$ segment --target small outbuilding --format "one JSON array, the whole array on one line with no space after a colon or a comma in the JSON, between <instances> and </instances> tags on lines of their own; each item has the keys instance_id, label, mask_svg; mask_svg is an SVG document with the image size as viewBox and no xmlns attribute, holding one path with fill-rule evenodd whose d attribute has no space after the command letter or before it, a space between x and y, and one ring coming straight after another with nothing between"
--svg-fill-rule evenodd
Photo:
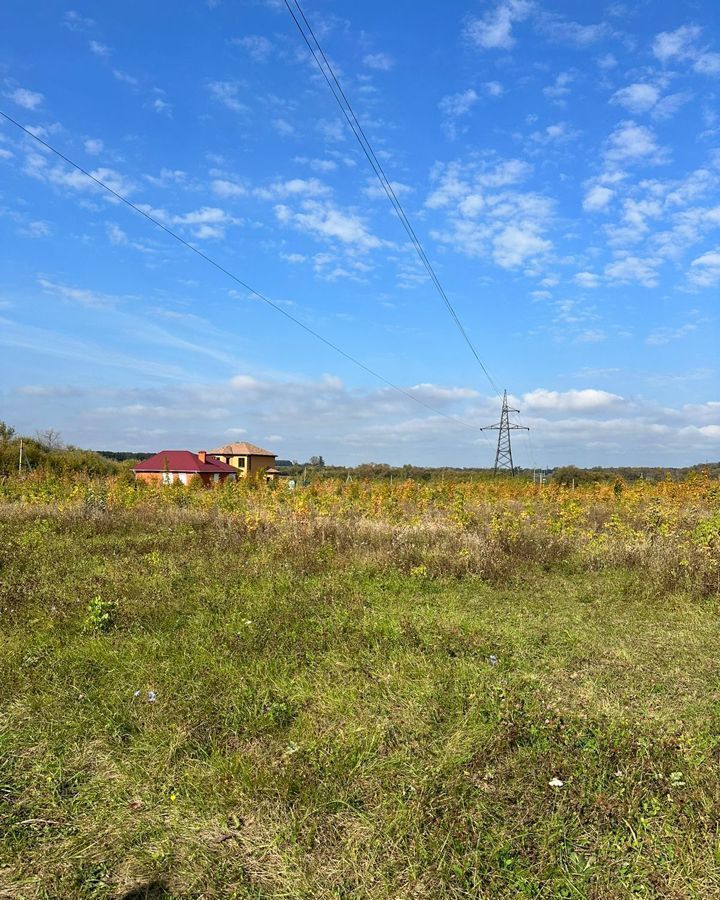
<instances>
[{"instance_id":1,"label":"small outbuilding","mask_svg":"<svg viewBox=\"0 0 720 900\"><path fill-rule=\"evenodd\" d=\"M235 480L238 472L234 467L211 456L204 451L196 453L186 450L164 450L137 464L133 469L136 480L151 483L171 484L178 481L186 486L194 476L198 476L207 487L223 482L227 479Z\"/></svg>"},{"instance_id":2,"label":"small outbuilding","mask_svg":"<svg viewBox=\"0 0 720 900\"><path fill-rule=\"evenodd\" d=\"M208 457L232 466L239 476L243 478L251 477L267 471L274 467L276 454L248 442L234 442L208 452Z\"/></svg>"}]
</instances>

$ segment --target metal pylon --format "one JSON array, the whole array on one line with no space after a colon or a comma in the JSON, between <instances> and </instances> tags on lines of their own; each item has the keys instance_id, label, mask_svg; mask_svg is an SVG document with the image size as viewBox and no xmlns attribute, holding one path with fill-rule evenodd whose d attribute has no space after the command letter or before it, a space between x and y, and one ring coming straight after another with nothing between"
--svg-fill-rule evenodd
<instances>
[{"instance_id":1,"label":"metal pylon","mask_svg":"<svg viewBox=\"0 0 720 900\"><path fill-rule=\"evenodd\" d=\"M503 394L503 399L500 422L483 428L480 430L498 430L498 439L494 469L495 475L499 471L508 470L513 476L515 472L512 455L510 430L529 430L528 426L522 426L510 423L509 412L519 413L518 409L508 407L507 398L507 390Z\"/></svg>"}]
</instances>

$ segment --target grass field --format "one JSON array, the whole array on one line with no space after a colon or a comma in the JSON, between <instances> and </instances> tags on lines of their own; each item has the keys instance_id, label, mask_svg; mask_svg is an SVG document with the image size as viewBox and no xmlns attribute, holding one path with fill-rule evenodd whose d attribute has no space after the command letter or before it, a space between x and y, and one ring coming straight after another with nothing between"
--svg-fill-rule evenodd
<instances>
[{"instance_id":1,"label":"grass field","mask_svg":"<svg viewBox=\"0 0 720 900\"><path fill-rule=\"evenodd\" d=\"M0 897L25 898L687 898L720 897L720 485L716 482L561 491L524 485L327 485L305 492L165 490L138 494L120 481L41 483L6 485L0 520Z\"/></svg>"}]
</instances>

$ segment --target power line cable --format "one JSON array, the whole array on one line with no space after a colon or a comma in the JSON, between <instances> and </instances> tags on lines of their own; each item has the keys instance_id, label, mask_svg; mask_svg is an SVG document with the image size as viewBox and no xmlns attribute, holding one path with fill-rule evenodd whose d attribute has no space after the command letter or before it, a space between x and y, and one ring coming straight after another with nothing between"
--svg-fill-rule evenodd
<instances>
[{"instance_id":1,"label":"power line cable","mask_svg":"<svg viewBox=\"0 0 720 900\"><path fill-rule=\"evenodd\" d=\"M455 324L496 394L501 397L499 389L479 355L440 281L395 191L373 149L353 109L298 0L292 0L310 36L306 32L291 6L289 0L284 0L285 5L323 76L381 185L391 203L422 263Z\"/></svg>"},{"instance_id":2,"label":"power line cable","mask_svg":"<svg viewBox=\"0 0 720 900\"><path fill-rule=\"evenodd\" d=\"M27 135L110 194L201 258L296 325L349 361L402 395L432 412L457 424L477 430L477 426L435 408L392 382L307 325L237 276L211 257L187 241L152 215L75 162L6 113L0 108L0 115Z\"/></svg>"}]
</instances>

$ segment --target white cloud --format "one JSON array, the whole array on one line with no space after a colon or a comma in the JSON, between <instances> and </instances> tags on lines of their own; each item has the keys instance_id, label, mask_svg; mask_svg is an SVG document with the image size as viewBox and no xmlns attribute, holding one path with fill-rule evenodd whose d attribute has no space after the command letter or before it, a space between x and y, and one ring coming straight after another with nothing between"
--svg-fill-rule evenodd
<instances>
[{"instance_id":1,"label":"white cloud","mask_svg":"<svg viewBox=\"0 0 720 900\"><path fill-rule=\"evenodd\" d=\"M693 94L687 90L668 95L660 100L651 113L652 117L659 120L671 118L679 109L693 98Z\"/></svg>"},{"instance_id":2,"label":"white cloud","mask_svg":"<svg viewBox=\"0 0 720 900\"><path fill-rule=\"evenodd\" d=\"M479 98L474 89L470 88L465 91L442 98L438 105L441 112L445 115L451 117L455 117L462 116L468 113L478 100Z\"/></svg>"},{"instance_id":3,"label":"white cloud","mask_svg":"<svg viewBox=\"0 0 720 900\"><path fill-rule=\"evenodd\" d=\"M331 194L331 189L317 178L304 179L300 178L294 178L283 181L277 181L266 187L259 187L252 190L255 197L267 200L288 198L292 197L301 198L310 198L325 197Z\"/></svg>"},{"instance_id":4,"label":"white cloud","mask_svg":"<svg viewBox=\"0 0 720 900\"><path fill-rule=\"evenodd\" d=\"M547 126L545 129L531 133L530 137L534 142L547 145L564 143L575 139L580 134L564 122L560 122Z\"/></svg>"},{"instance_id":5,"label":"white cloud","mask_svg":"<svg viewBox=\"0 0 720 900\"><path fill-rule=\"evenodd\" d=\"M513 24L520 22L528 17L532 9L532 3L527 0L503 0L495 8L487 12L480 18L470 19L465 26L465 34L469 41L477 47L483 49L510 49L516 44L512 32Z\"/></svg>"},{"instance_id":6,"label":"white cloud","mask_svg":"<svg viewBox=\"0 0 720 900\"><path fill-rule=\"evenodd\" d=\"M720 53L714 52L706 52L699 55L694 64L695 71L703 74L712 75L716 75L720 74Z\"/></svg>"},{"instance_id":7,"label":"white cloud","mask_svg":"<svg viewBox=\"0 0 720 900\"><path fill-rule=\"evenodd\" d=\"M625 402L622 396L602 390L593 389L571 390L564 392L553 391L540 388L523 395L523 406L530 410L545 410L557 412L590 412L602 410L617 406Z\"/></svg>"},{"instance_id":8,"label":"white cloud","mask_svg":"<svg viewBox=\"0 0 720 900\"><path fill-rule=\"evenodd\" d=\"M421 383L408 388L408 392L415 396L420 397L427 402L450 401L456 400L471 399L481 396L479 392L473 388L461 387L445 387L429 383Z\"/></svg>"},{"instance_id":9,"label":"white cloud","mask_svg":"<svg viewBox=\"0 0 720 900\"><path fill-rule=\"evenodd\" d=\"M585 25L575 22L555 13L543 12L538 16L538 24L539 30L551 39L561 43L565 43L580 47L585 47L600 40L608 34L608 26L604 23Z\"/></svg>"},{"instance_id":10,"label":"white cloud","mask_svg":"<svg viewBox=\"0 0 720 900\"><path fill-rule=\"evenodd\" d=\"M680 339L697 330L697 325L693 323L687 323L675 329L671 328L663 328L657 329L646 338L646 344L653 346L657 346L666 344L672 341Z\"/></svg>"},{"instance_id":11,"label":"white cloud","mask_svg":"<svg viewBox=\"0 0 720 900\"><path fill-rule=\"evenodd\" d=\"M585 271L577 273L574 277L575 283L581 287L586 288L597 288L600 282L597 274Z\"/></svg>"},{"instance_id":12,"label":"white cloud","mask_svg":"<svg viewBox=\"0 0 720 900\"><path fill-rule=\"evenodd\" d=\"M152 107L157 113L165 115L172 117L172 105L167 102L161 98L157 97L152 101Z\"/></svg>"},{"instance_id":13,"label":"white cloud","mask_svg":"<svg viewBox=\"0 0 720 900\"><path fill-rule=\"evenodd\" d=\"M322 203L311 200L302 202L301 211L295 211L284 205L277 205L274 210L280 223L292 225L298 229L314 236L339 241L344 244L352 245L361 250L368 250L380 247L382 242L368 230L362 219L357 214L344 212L329 203Z\"/></svg>"},{"instance_id":14,"label":"white cloud","mask_svg":"<svg viewBox=\"0 0 720 900\"><path fill-rule=\"evenodd\" d=\"M244 85L235 81L216 81L209 83L208 88L212 97L227 108L236 113L246 113L249 109L248 105L240 100L240 95Z\"/></svg>"},{"instance_id":15,"label":"white cloud","mask_svg":"<svg viewBox=\"0 0 720 900\"><path fill-rule=\"evenodd\" d=\"M32 220L19 229L19 233L24 236L34 238L43 238L51 235L52 231L48 223L41 220Z\"/></svg>"},{"instance_id":16,"label":"white cloud","mask_svg":"<svg viewBox=\"0 0 720 900\"><path fill-rule=\"evenodd\" d=\"M616 164L630 163L644 160L655 163L663 160L664 152L656 142L655 135L651 128L637 124L631 120L627 120L620 123L611 134L608 139L605 151L605 157L608 162Z\"/></svg>"},{"instance_id":17,"label":"white cloud","mask_svg":"<svg viewBox=\"0 0 720 900\"><path fill-rule=\"evenodd\" d=\"M637 82L627 86L616 92L611 98L610 102L616 105L620 105L632 113L641 113L649 111L658 101L660 94L660 90L653 84Z\"/></svg>"},{"instance_id":18,"label":"white cloud","mask_svg":"<svg viewBox=\"0 0 720 900\"><path fill-rule=\"evenodd\" d=\"M443 127L451 140L456 139L458 132L458 127L457 120L462 117L468 114L472 108L478 101L479 97L474 89L470 88L463 92L447 96L441 99L438 106L444 117Z\"/></svg>"},{"instance_id":19,"label":"white cloud","mask_svg":"<svg viewBox=\"0 0 720 900\"><path fill-rule=\"evenodd\" d=\"M692 93L685 91L676 93L662 97L660 89L655 85L644 82L636 82L618 91L610 98L610 103L621 106L630 112L635 114L650 113L654 119L666 119L671 117L686 103L692 98Z\"/></svg>"},{"instance_id":20,"label":"white cloud","mask_svg":"<svg viewBox=\"0 0 720 900\"><path fill-rule=\"evenodd\" d=\"M371 54L367 54L363 59L363 63L369 68L380 71L389 71L394 67L395 63L394 59L389 55L385 53L375 53Z\"/></svg>"},{"instance_id":21,"label":"white cloud","mask_svg":"<svg viewBox=\"0 0 720 900\"><path fill-rule=\"evenodd\" d=\"M543 255L552 248L552 244L543 234L552 218L553 202L538 193L517 191L509 188L528 177L533 168L524 161L511 159L492 164L454 162L434 167L433 179L437 184L425 202L426 208L446 210L447 226L433 230L432 234L436 239L471 257L490 256L502 268L514 268L525 264L531 259Z\"/></svg>"},{"instance_id":22,"label":"white cloud","mask_svg":"<svg viewBox=\"0 0 720 900\"><path fill-rule=\"evenodd\" d=\"M98 191L104 193L102 188L82 173L74 169L70 169L61 164L50 166L46 157L35 153L29 153L26 157L24 171L30 176L53 184L57 186L80 191ZM107 167L100 167L89 171L91 175L121 195L126 196L134 191L136 185L115 170Z\"/></svg>"},{"instance_id":23,"label":"white cloud","mask_svg":"<svg viewBox=\"0 0 720 900\"><path fill-rule=\"evenodd\" d=\"M77 303L87 308L106 309L115 305L118 298L105 294L86 289L75 288L52 281L40 276L37 280L44 292Z\"/></svg>"},{"instance_id":24,"label":"white cloud","mask_svg":"<svg viewBox=\"0 0 720 900\"><path fill-rule=\"evenodd\" d=\"M88 17L84 17L76 11L71 10L64 12L63 19L63 23L70 31L86 31L92 29L95 25L95 21Z\"/></svg>"},{"instance_id":25,"label":"white cloud","mask_svg":"<svg viewBox=\"0 0 720 900\"><path fill-rule=\"evenodd\" d=\"M654 258L640 258L635 256L627 255L607 265L604 271L607 278L618 283L637 283L649 288L657 286L658 282L657 270L661 264L661 260Z\"/></svg>"},{"instance_id":26,"label":"white cloud","mask_svg":"<svg viewBox=\"0 0 720 900\"><path fill-rule=\"evenodd\" d=\"M484 82L483 86L488 95L496 98L502 96L504 92L504 87L499 81L495 81Z\"/></svg>"},{"instance_id":27,"label":"white cloud","mask_svg":"<svg viewBox=\"0 0 720 900\"><path fill-rule=\"evenodd\" d=\"M241 184L224 179L214 179L211 184L211 190L218 196L224 198L231 198L247 196L248 192L247 188Z\"/></svg>"},{"instance_id":28,"label":"white cloud","mask_svg":"<svg viewBox=\"0 0 720 900\"><path fill-rule=\"evenodd\" d=\"M40 93L21 87L19 87L4 94L15 103L25 109L32 111L36 110L44 102L44 95Z\"/></svg>"},{"instance_id":29,"label":"white cloud","mask_svg":"<svg viewBox=\"0 0 720 900\"><path fill-rule=\"evenodd\" d=\"M695 25L685 25L672 32L664 32L657 35L653 43L653 53L661 62L668 62L675 58L685 59L692 51L694 45L701 33L701 29Z\"/></svg>"},{"instance_id":30,"label":"white cloud","mask_svg":"<svg viewBox=\"0 0 720 900\"><path fill-rule=\"evenodd\" d=\"M179 224L190 224L190 225L209 222L216 223L222 222L226 220L226 215L222 209L211 207L203 207L203 208L178 216L174 216L174 221Z\"/></svg>"},{"instance_id":31,"label":"white cloud","mask_svg":"<svg viewBox=\"0 0 720 900\"><path fill-rule=\"evenodd\" d=\"M114 69L112 73L116 80L134 87L138 86L139 80L135 77L121 70Z\"/></svg>"},{"instance_id":32,"label":"white cloud","mask_svg":"<svg viewBox=\"0 0 720 900\"><path fill-rule=\"evenodd\" d=\"M258 35L248 35L241 38L232 39L231 43L241 47L246 50L248 54L255 62L262 63L266 63L274 48L272 42L264 36Z\"/></svg>"},{"instance_id":33,"label":"white cloud","mask_svg":"<svg viewBox=\"0 0 720 900\"><path fill-rule=\"evenodd\" d=\"M509 225L493 238L493 258L502 268L514 268L520 266L530 258L546 252L551 249L553 243L540 237L534 227L520 227L513 225Z\"/></svg>"},{"instance_id":34,"label":"white cloud","mask_svg":"<svg viewBox=\"0 0 720 900\"><path fill-rule=\"evenodd\" d=\"M706 47L698 44L702 31L698 25L684 25L671 32L663 32L658 34L653 43L653 51L656 57L664 63L668 63L674 61L690 63L694 71L700 74L711 75L720 74L720 53L710 50Z\"/></svg>"},{"instance_id":35,"label":"white cloud","mask_svg":"<svg viewBox=\"0 0 720 900\"><path fill-rule=\"evenodd\" d=\"M214 207L204 207L181 215L172 217L172 223L190 227L193 231L194 236L199 239L220 239L224 237L226 225L237 224L241 221L233 217L220 208Z\"/></svg>"},{"instance_id":36,"label":"white cloud","mask_svg":"<svg viewBox=\"0 0 720 900\"><path fill-rule=\"evenodd\" d=\"M316 123L317 130L326 141L334 142L338 143L344 141L346 137L342 121L338 119L329 120L321 119Z\"/></svg>"},{"instance_id":37,"label":"white cloud","mask_svg":"<svg viewBox=\"0 0 720 900\"><path fill-rule=\"evenodd\" d=\"M586 329L579 334L575 339L575 343L596 343L604 341L606 338L606 333L598 329Z\"/></svg>"},{"instance_id":38,"label":"white cloud","mask_svg":"<svg viewBox=\"0 0 720 900\"><path fill-rule=\"evenodd\" d=\"M571 72L561 72L556 77L552 85L547 86L543 89L543 93L547 98L552 100L564 106L564 99L570 92L570 86L575 78Z\"/></svg>"},{"instance_id":39,"label":"white cloud","mask_svg":"<svg viewBox=\"0 0 720 900\"><path fill-rule=\"evenodd\" d=\"M107 232L110 243L116 246L120 246L127 245L128 241L127 235L116 223L107 223Z\"/></svg>"},{"instance_id":40,"label":"white cloud","mask_svg":"<svg viewBox=\"0 0 720 900\"><path fill-rule=\"evenodd\" d=\"M144 176L147 181L157 187L166 187L169 185L176 185L185 184L187 177L187 173L182 170L162 167L158 176L151 175L147 174Z\"/></svg>"},{"instance_id":41,"label":"white cloud","mask_svg":"<svg viewBox=\"0 0 720 900\"><path fill-rule=\"evenodd\" d=\"M691 270L689 276L691 283L698 287L713 287L720 284L720 246L714 250L706 252L692 261L691 266Z\"/></svg>"},{"instance_id":42,"label":"white cloud","mask_svg":"<svg viewBox=\"0 0 720 900\"><path fill-rule=\"evenodd\" d=\"M337 170L338 166L337 162L333 160L316 158L300 157L295 157L294 162L307 165L314 170L320 172L328 172Z\"/></svg>"},{"instance_id":43,"label":"white cloud","mask_svg":"<svg viewBox=\"0 0 720 900\"><path fill-rule=\"evenodd\" d=\"M603 210L607 207L614 194L613 190L605 186L596 184L590 187L585 196L583 203L583 208L587 211L593 212Z\"/></svg>"},{"instance_id":44,"label":"white cloud","mask_svg":"<svg viewBox=\"0 0 720 900\"><path fill-rule=\"evenodd\" d=\"M102 58L110 56L113 53L111 48L95 40L91 40L89 43L89 50L95 55Z\"/></svg>"},{"instance_id":45,"label":"white cloud","mask_svg":"<svg viewBox=\"0 0 720 900\"><path fill-rule=\"evenodd\" d=\"M284 118L279 117L272 120L271 124L275 131L281 136L286 137L294 134L295 130L294 126Z\"/></svg>"},{"instance_id":46,"label":"white cloud","mask_svg":"<svg viewBox=\"0 0 720 900\"><path fill-rule=\"evenodd\" d=\"M527 161L516 159L509 159L490 165L465 165L459 162L451 162L446 165L438 164L432 174L433 180L439 182L426 201L426 207L433 209L451 206L457 203L465 204L463 212L467 213L470 207L482 208L484 204L483 190L510 186L526 180L532 171L532 166Z\"/></svg>"},{"instance_id":47,"label":"white cloud","mask_svg":"<svg viewBox=\"0 0 720 900\"><path fill-rule=\"evenodd\" d=\"M614 68L617 64L617 60L612 53L608 53L598 58L597 62L599 67L604 70L608 70Z\"/></svg>"},{"instance_id":48,"label":"white cloud","mask_svg":"<svg viewBox=\"0 0 720 900\"><path fill-rule=\"evenodd\" d=\"M365 186L361 192L370 199L385 199L386 195L385 191L378 181L374 178L369 178ZM390 186L397 197L414 192L414 188L408 185L398 181L391 181Z\"/></svg>"},{"instance_id":49,"label":"white cloud","mask_svg":"<svg viewBox=\"0 0 720 900\"><path fill-rule=\"evenodd\" d=\"M104 142L100 139L86 139L84 142L84 151L90 155L99 155L104 150Z\"/></svg>"}]
</instances>

